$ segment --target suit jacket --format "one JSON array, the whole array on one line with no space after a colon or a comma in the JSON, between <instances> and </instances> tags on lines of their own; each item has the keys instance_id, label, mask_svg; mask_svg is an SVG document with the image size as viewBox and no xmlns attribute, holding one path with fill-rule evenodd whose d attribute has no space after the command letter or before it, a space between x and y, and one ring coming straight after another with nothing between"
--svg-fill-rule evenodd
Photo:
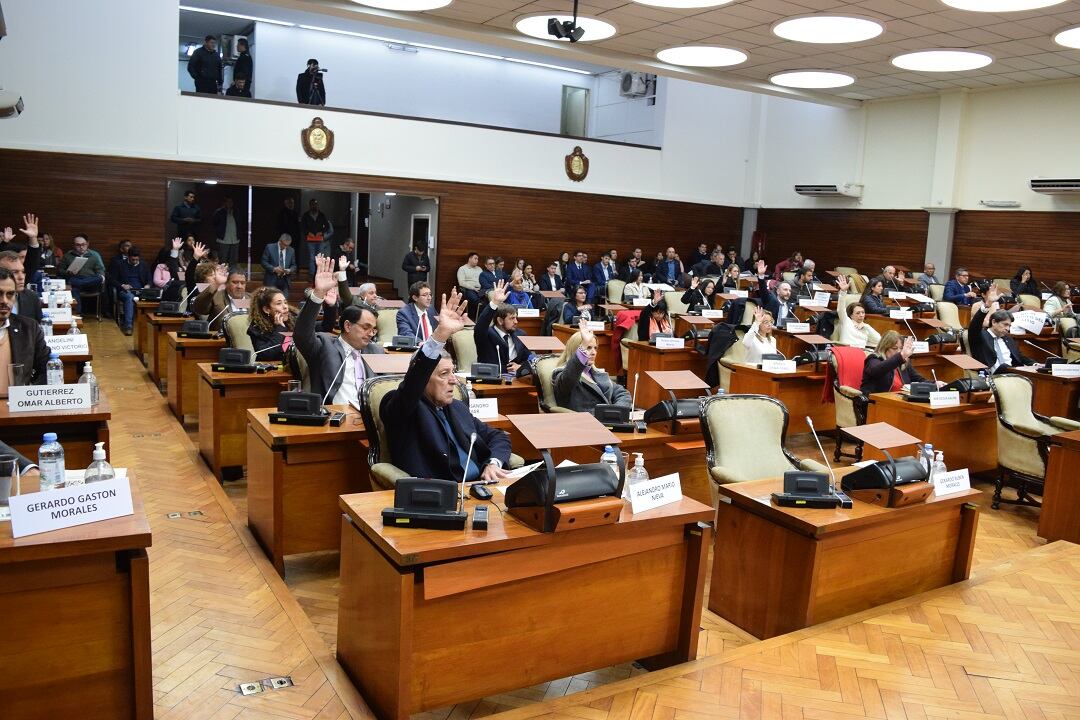
<instances>
[{"instance_id":1,"label":"suit jacket","mask_svg":"<svg viewBox=\"0 0 1080 720\"><path fill-rule=\"evenodd\" d=\"M43 385L47 383L46 366L50 353L40 326L36 321L24 316L10 314L8 334L13 364L20 364L24 366L21 376L15 379L17 386L30 384Z\"/></svg>"},{"instance_id":2,"label":"suit jacket","mask_svg":"<svg viewBox=\"0 0 1080 720\"><path fill-rule=\"evenodd\" d=\"M994 345L994 338L988 329L983 328L982 324L987 312L985 307L972 315L968 328L968 344L971 356L984 364L989 368L994 366L998 360ZM1021 353L1015 340L1007 334L1003 339L1011 357L1013 367L1031 365L1035 362Z\"/></svg>"},{"instance_id":3,"label":"suit jacket","mask_svg":"<svg viewBox=\"0 0 1080 720\"><path fill-rule=\"evenodd\" d=\"M418 337L418 331L420 318L418 310L415 304L411 302L398 310L396 318L397 328L398 335L406 335L412 337ZM429 306L426 311L431 331L433 332L438 326L438 318L433 306ZM421 336L420 340L422 343L423 339Z\"/></svg>"},{"instance_id":4,"label":"suit jacket","mask_svg":"<svg viewBox=\"0 0 1080 720\"><path fill-rule=\"evenodd\" d=\"M955 278L949 280L945 285L943 292L943 301L950 302L959 305L971 305L974 300L964 295L968 290L966 286L962 285Z\"/></svg>"},{"instance_id":5,"label":"suit jacket","mask_svg":"<svg viewBox=\"0 0 1080 720\"><path fill-rule=\"evenodd\" d=\"M309 371L310 391L322 397L334 398L342 380L341 368L345 357L344 349L338 337L328 332L316 332L316 321L321 303L309 297L296 320L293 339L297 348L307 362ZM381 346L373 342L361 350L361 354L381 354L385 351Z\"/></svg>"},{"instance_id":6,"label":"suit jacket","mask_svg":"<svg viewBox=\"0 0 1080 720\"><path fill-rule=\"evenodd\" d=\"M609 280L618 279L618 275L615 266L609 264L605 273L602 261L593 266L593 278L594 284L597 288L597 293L604 290Z\"/></svg>"},{"instance_id":7,"label":"suit jacket","mask_svg":"<svg viewBox=\"0 0 1080 720\"><path fill-rule=\"evenodd\" d=\"M435 407L424 395L425 386L440 360L428 358L422 350L416 353L405 376L397 389L388 393L381 402L380 413L389 442L393 463L414 477L460 480L463 472L457 452L451 448L449 439L436 415ZM458 444L468 452L470 433L476 432L477 437L472 456L477 466L482 469L492 458L497 458L505 468L509 462L511 447L509 437L505 432L490 427L472 416L466 403L455 400L444 409Z\"/></svg>"},{"instance_id":8,"label":"suit jacket","mask_svg":"<svg viewBox=\"0 0 1080 720\"><path fill-rule=\"evenodd\" d=\"M611 380L607 373L594 368L592 373L595 383L583 378L584 366L575 353L570 358L566 365L554 371L552 379L555 399L559 406L581 412L592 412L597 404L615 404L630 408L631 404L631 396L625 388Z\"/></svg>"},{"instance_id":9,"label":"suit jacket","mask_svg":"<svg viewBox=\"0 0 1080 720\"><path fill-rule=\"evenodd\" d=\"M228 296L225 289L214 291L210 285L196 296L192 304L192 308L196 314L212 321L209 328L213 331L220 329L225 316L225 310L228 306ZM251 295L246 292L244 296L250 303Z\"/></svg>"},{"instance_id":10,"label":"suit jacket","mask_svg":"<svg viewBox=\"0 0 1080 720\"><path fill-rule=\"evenodd\" d=\"M557 291L561 292L565 290L565 285L562 277L556 274L553 278L545 273L539 280L539 289L542 291Z\"/></svg>"},{"instance_id":11,"label":"suit jacket","mask_svg":"<svg viewBox=\"0 0 1080 720\"><path fill-rule=\"evenodd\" d=\"M32 319L40 323L43 317L40 297L31 290L27 288L17 294L18 302L18 315Z\"/></svg>"},{"instance_id":12,"label":"suit jacket","mask_svg":"<svg viewBox=\"0 0 1080 720\"><path fill-rule=\"evenodd\" d=\"M766 277L759 277L759 298L764 309L770 312L775 320L779 320L779 314L781 303L780 299L768 288L768 282ZM797 307L797 303L794 299L789 299L786 304L788 309L788 317L793 317L794 308Z\"/></svg>"},{"instance_id":13,"label":"suit jacket","mask_svg":"<svg viewBox=\"0 0 1080 720\"><path fill-rule=\"evenodd\" d=\"M501 336L492 325L495 314L490 303L485 303L481 309L473 329L474 341L477 351L477 361L483 363L499 364L502 372L506 372L509 355L509 341ZM524 334L521 330L515 330L511 338L515 347L515 363L524 364L530 353L519 337Z\"/></svg>"},{"instance_id":14,"label":"suit jacket","mask_svg":"<svg viewBox=\"0 0 1080 720\"><path fill-rule=\"evenodd\" d=\"M0 440L0 454L14 456L18 465L20 473L25 473L29 467L37 467L36 463L27 458L13 448Z\"/></svg>"},{"instance_id":15,"label":"suit jacket","mask_svg":"<svg viewBox=\"0 0 1080 720\"><path fill-rule=\"evenodd\" d=\"M566 288L569 295L572 295L575 288L584 281L588 280L592 280L592 268L587 265L583 265L579 268L575 262L572 262L567 265L565 278L566 282ZM588 293L588 297L592 297L594 290L587 284Z\"/></svg>"},{"instance_id":16,"label":"suit jacket","mask_svg":"<svg viewBox=\"0 0 1080 720\"><path fill-rule=\"evenodd\" d=\"M431 266L430 259L427 253L423 253L418 257L415 253L410 251L404 258L401 265L403 271L407 272L407 283L410 287L413 283L427 280L429 271ZM415 271L417 266L422 266L429 269L425 271L419 272Z\"/></svg>"},{"instance_id":17,"label":"suit jacket","mask_svg":"<svg viewBox=\"0 0 1080 720\"><path fill-rule=\"evenodd\" d=\"M266 272L267 277L274 277L273 271L275 267L281 267L287 270L292 268L294 276L297 267L295 249L292 247L285 248L284 259L279 244L275 242L267 245L264 250L261 260L261 264Z\"/></svg>"},{"instance_id":18,"label":"suit jacket","mask_svg":"<svg viewBox=\"0 0 1080 720\"><path fill-rule=\"evenodd\" d=\"M495 282L499 279L497 273L486 270L481 271L479 278L480 288L481 295L494 289Z\"/></svg>"}]
</instances>

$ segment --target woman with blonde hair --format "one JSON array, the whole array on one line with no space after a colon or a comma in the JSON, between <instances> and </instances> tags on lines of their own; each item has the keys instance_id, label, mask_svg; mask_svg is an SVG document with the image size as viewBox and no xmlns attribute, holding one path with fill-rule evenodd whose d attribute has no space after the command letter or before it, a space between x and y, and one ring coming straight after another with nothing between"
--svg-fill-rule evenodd
<instances>
[{"instance_id":1,"label":"woman with blonde hair","mask_svg":"<svg viewBox=\"0 0 1080 720\"><path fill-rule=\"evenodd\" d=\"M579 324L579 330L569 337L557 362L558 366L553 373L552 379L556 403L561 407L576 411L591 412L599 404L615 404L630 408L631 397L627 390L613 381L605 371L595 366L597 351L597 341L593 332L588 329L587 321L582 320Z\"/></svg>"},{"instance_id":2,"label":"woman with blonde hair","mask_svg":"<svg viewBox=\"0 0 1080 720\"><path fill-rule=\"evenodd\" d=\"M776 340L772 334L774 323L772 313L757 306L754 311L754 319L752 325L744 335L741 341L745 348L745 357L744 362L748 364L758 364L762 362L762 356L766 354L777 354Z\"/></svg>"},{"instance_id":3,"label":"woman with blonde hair","mask_svg":"<svg viewBox=\"0 0 1080 720\"><path fill-rule=\"evenodd\" d=\"M860 391L867 395L880 392L897 392L904 386L914 382L928 382L909 362L914 350L914 342L912 337L901 337L896 330L890 330L883 334L873 353L866 357ZM945 384L938 380L937 387L941 387Z\"/></svg>"}]
</instances>

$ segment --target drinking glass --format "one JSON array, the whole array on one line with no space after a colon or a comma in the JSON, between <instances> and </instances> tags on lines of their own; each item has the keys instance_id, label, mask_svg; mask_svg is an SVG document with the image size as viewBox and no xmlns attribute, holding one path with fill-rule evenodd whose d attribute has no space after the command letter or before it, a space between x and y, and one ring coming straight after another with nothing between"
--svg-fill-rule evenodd
<instances>
[{"instance_id":1,"label":"drinking glass","mask_svg":"<svg viewBox=\"0 0 1080 720\"><path fill-rule=\"evenodd\" d=\"M10 497L18 495L20 482L18 459L12 455L0 455L0 520L10 520L10 507L9 503Z\"/></svg>"},{"instance_id":2,"label":"drinking glass","mask_svg":"<svg viewBox=\"0 0 1080 720\"><path fill-rule=\"evenodd\" d=\"M7 374L7 383L9 387L19 385L25 384L25 379L24 375L25 369L25 364L9 364L5 371ZM5 392L3 396L7 396Z\"/></svg>"}]
</instances>

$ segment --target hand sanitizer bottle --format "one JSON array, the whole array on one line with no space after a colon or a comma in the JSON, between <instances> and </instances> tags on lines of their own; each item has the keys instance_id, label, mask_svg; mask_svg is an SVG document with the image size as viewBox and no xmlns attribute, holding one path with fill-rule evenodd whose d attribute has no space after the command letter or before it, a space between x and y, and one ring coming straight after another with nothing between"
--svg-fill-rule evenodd
<instances>
[{"instance_id":1,"label":"hand sanitizer bottle","mask_svg":"<svg viewBox=\"0 0 1080 720\"><path fill-rule=\"evenodd\" d=\"M107 462L103 442L97 442L92 457L92 462L86 470L84 474L84 482L90 483L113 479L115 476L115 472L111 465Z\"/></svg>"}]
</instances>

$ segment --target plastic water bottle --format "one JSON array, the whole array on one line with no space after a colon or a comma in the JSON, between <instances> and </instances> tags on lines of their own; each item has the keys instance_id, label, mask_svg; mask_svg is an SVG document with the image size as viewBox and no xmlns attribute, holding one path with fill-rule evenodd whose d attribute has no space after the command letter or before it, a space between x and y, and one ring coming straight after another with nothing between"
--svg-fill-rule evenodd
<instances>
[{"instance_id":1,"label":"plastic water bottle","mask_svg":"<svg viewBox=\"0 0 1080 720\"><path fill-rule=\"evenodd\" d=\"M50 289L48 292L48 306L49 310L54 311L57 309L57 298L56 291Z\"/></svg>"},{"instance_id":2,"label":"plastic water bottle","mask_svg":"<svg viewBox=\"0 0 1080 720\"><path fill-rule=\"evenodd\" d=\"M932 444L926 443L923 448L921 459L929 477L932 472L935 455Z\"/></svg>"},{"instance_id":3,"label":"plastic water bottle","mask_svg":"<svg viewBox=\"0 0 1080 720\"><path fill-rule=\"evenodd\" d=\"M600 459L600 462L608 465L612 469L617 479L619 475L618 458L614 449L611 445L606 445Z\"/></svg>"},{"instance_id":4,"label":"plastic water bottle","mask_svg":"<svg viewBox=\"0 0 1080 720\"><path fill-rule=\"evenodd\" d=\"M46 371L47 385L60 385L64 384L64 369L63 364L57 353L51 353L46 366Z\"/></svg>"},{"instance_id":5,"label":"plastic water bottle","mask_svg":"<svg viewBox=\"0 0 1080 720\"><path fill-rule=\"evenodd\" d=\"M65 483L65 471L64 450L57 440L57 433L44 433L43 442L39 449L38 458L38 464L40 476L40 491L48 491L64 487Z\"/></svg>"},{"instance_id":6,"label":"plastic water bottle","mask_svg":"<svg viewBox=\"0 0 1080 720\"><path fill-rule=\"evenodd\" d=\"M107 461L104 446L104 442L97 442L92 457L92 463L86 470L84 474L84 483L90 483L97 482L114 479L116 474L112 467Z\"/></svg>"},{"instance_id":7,"label":"plastic water bottle","mask_svg":"<svg viewBox=\"0 0 1080 720\"><path fill-rule=\"evenodd\" d=\"M49 337L53 335L53 322L48 312L43 312L42 320L40 324L44 337Z\"/></svg>"},{"instance_id":8,"label":"plastic water bottle","mask_svg":"<svg viewBox=\"0 0 1080 720\"><path fill-rule=\"evenodd\" d=\"M473 388L472 380L466 380L465 386L466 390L467 401L471 402L473 400L477 399L476 393Z\"/></svg>"},{"instance_id":9,"label":"plastic water bottle","mask_svg":"<svg viewBox=\"0 0 1080 720\"><path fill-rule=\"evenodd\" d=\"M83 373L79 379L79 383L89 385L90 389L90 398L92 406L99 403L99 386L95 375L92 370L91 362L85 362Z\"/></svg>"},{"instance_id":10,"label":"plastic water bottle","mask_svg":"<svg viewBox=\"0 0 1080 720\"><path fill-rule=\"evenodd\" d=\"M82 334L80 329L79 329L76 321L73 317L70 325L66 333L68 335L77 335Z\"/></svg>"}]
</instances>

